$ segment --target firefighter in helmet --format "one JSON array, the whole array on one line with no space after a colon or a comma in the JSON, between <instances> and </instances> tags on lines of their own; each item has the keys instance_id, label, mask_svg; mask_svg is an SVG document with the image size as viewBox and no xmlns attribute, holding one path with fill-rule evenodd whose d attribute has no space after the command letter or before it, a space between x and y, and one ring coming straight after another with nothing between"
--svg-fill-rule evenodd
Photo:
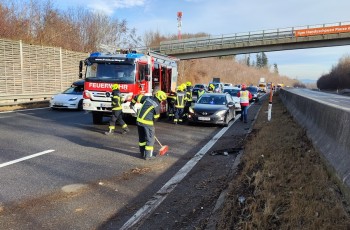
<instances>
[{"instance_id":1,"label":"firefighter in helmet","mask_svg":"<svg viewBox=\"0 0 350 230\"><path fill-rule=\"evenodd\" d=\"M185 91L186 90L184 85L183 84L179 86L177 92L176 91L175 109L174 124L182 123L183 121L182 117L183 117L184 110L187 99Z\"/></svg>"},{"instance_id":2,"label":"firefighter in helmet","mask_svg":"<svg viewBox=\"0 0 350 230\"><path fill-rule=\"evenodd\" d=\"M215 92L214 91L215 87L213 84L209 84L208 88L208 92L211 93Z\"/></svg>"},{"instance_id":3,"label":"firefighter in helmet","mask_svg":"<svg viewBox=\"0 0 350 230\"><path fill-rule=\"evenodd\" d=\"M155 140L155 132L154 121L159 118L160 114L160 103L166 100L167 96L165 92L161 91L157 91L153 96L144 96L140 98L140 103L142 103L141 109L138 112L136 121L137 121L138 128L139 142L139 146L141 157L147 160L154 158L153 153L153 147Z\"/></svg>"},{"instance_id":4,"label":"firefighter in helmet","mask_svg":"<svg viewBox=\"0 0 350 230\"><path fill-rule=\"evenodd\" d=\"M193 102L192 91L192 83L189 81L187 81L186 84L186 91L187 103L191 104Z\"/></svg>"},{"instance_id":5,"label":"firefighter in helmet","mask_svg":"<svg viewBox=\"0 0 350 230\"><path fill-rule=\"evenodd\" d=\"M111 93L112 101L112 116L109 123L109 131L104 133L107 135L110 135L114 133L115 129L115 125L118 123L122 128L122 132L120 133L124 134L128 132L129 130L127 126L127 125L122 118L122 98L120 92L120 88L119 84L113 84L111 88L112 90L112 95Z\"/></svg>"},{"instance_id":6,"label":"firefighter in helmet","mask_svg":"<svg viewBox=\"0 0 350 230\"><path fill-rule=\"evenodd\" d=\"M192 84L189 80L188 82L187 80L185 89L186 95L186 99L184 111L184 112L183 116L186 120L189 112L189 108L191 105L193 101L192 92Z\"/></svg>"},{"instance_id":7,"label":"firefighter in helmet","mask_svg":"<svg viewBox=\"0 0 350 230\"><path fill-rule=\"evenodd\" d=\"M168 119L172 121L173 121L175 113L175 108L176 96L176 92L171 91L168 95L167 97L168 111L167 110L168 115Z\"/></svg>"}]
</instances>

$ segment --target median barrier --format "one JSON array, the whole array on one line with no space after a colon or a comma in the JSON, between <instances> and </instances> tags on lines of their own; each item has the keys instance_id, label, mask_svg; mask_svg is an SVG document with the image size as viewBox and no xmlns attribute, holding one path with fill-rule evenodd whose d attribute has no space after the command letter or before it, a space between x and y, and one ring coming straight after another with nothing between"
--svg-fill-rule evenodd
<instances>
[{"instance_id":1,"label":"median barrier","mask_svg":"<svg viewBox=\"0 0 350 230\"><path fill-rule=\"evenodd\" d=\"M348 195L349 195L350 181L350 110L304 97L295 93L283 89L279 92L280 97L287 109L294 118L302 127L306 129L308 137L312 140L314 146L322 155L331 171L334 171L339 179L346 185Z\"/></svg>"}]
</instances>

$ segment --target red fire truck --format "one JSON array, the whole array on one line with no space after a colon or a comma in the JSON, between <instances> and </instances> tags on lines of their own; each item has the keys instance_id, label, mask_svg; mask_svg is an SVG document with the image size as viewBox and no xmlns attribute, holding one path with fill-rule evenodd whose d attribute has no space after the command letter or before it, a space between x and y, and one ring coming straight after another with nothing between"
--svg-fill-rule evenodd
<instances>
[{"instance_id":1,"label":"red fire truck","mask_svg":"<svg viewBox=\"0 0 350 230\"><path fill-rule=\"evenodd\" d=\"M151 95L158 90L162 90L167 93L175 91L177 79L177 59L168 56L150 51L146 54L133 51L122 51L111 54L96 52L91 54L85 61L81 61L79 66L80 78L82 78L82 71L84 63L86 65L85 76L83 109L92 113L93 123L98 124L102 122L104 116L110 116L111 112L111 86L115 83L119 84L122 97L124 102L122 108L124 115L129 115L136 116L135 111L141 107L140 103L135 105L135 110L128 108L133 97L138 94ZM167 111L167 105L164 101L161 105L161 112L164 113Z\"/></svg>"}]
</instances>

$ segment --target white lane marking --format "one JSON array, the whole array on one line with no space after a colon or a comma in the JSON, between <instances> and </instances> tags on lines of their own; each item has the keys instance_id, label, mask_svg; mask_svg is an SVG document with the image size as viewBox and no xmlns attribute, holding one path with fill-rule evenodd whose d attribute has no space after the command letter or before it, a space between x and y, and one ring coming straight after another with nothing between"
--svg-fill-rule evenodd
<instances>
[{"instance_id":1,"label":"white lane marking","mask_svg":"<svg viewBox=\"0 0 350 230\"><path fill-rule=\"evenodd\" d=\"M339 101L334 99L328 99L328 101L335 102L335 103L339 103Z\"/></svg>"},{"instance_id":2,"label":"white lane marking","mask_svg":"<svg viewBox=\"0 0 350 230\"><path fill-rule=\"evenodd\" d=\"M13 117L11 116L3 116L5 117L0 117L0 119Z\"/></svg>"},{"instance_id":3,"label":"white lane marking","mask_svg":"<svg viewBox=\"0 0 350 230\"><path fill-rule=\"evenodd\" d=\"M0 168L10 165L23 161L29 159L43 155L54 151L56 150L48 150L34 154L21 158L11 161L0 164Z\"/></svg>"},{"instance_id":4,"label":"white lane marking","mask_svg":"<svg viewBox=\"0 0 350 230\"><path fill-rule=\"evenodd\" d=\"M154 195L153 195L151 199L147 201L145 205L138 210L126 223L122 226L120 230L129 229L136 224L141 220L149 216L163 201L177 185L188 173L198 162L207 152L217 141L230 127L241 116L236 116L235 120L227 127L222 128L201 150L195 154L193 158L184 165L165 185Z\"/></svg>"},{"instance_id":5,"label":"white lane marking","mask_svg":"<svg viewBox=\"0 0 350 230\"><path fill-rule=\"evenodd\" d=\"M0 112L0 114L4 113L8 113L21 112L25 111L38 110L47 109L51 107L44 107L42 108L27 109L18 110L6 111Z\"/></svg>"}]
</instances>

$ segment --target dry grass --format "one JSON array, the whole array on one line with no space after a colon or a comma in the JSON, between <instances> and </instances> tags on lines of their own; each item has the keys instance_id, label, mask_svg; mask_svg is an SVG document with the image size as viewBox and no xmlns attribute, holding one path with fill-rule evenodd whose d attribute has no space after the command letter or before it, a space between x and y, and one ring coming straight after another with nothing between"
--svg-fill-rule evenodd
<instances>
[{"instance_id":1,"label":"dry grass","mask_svg":"<svg viewBox=\"0 0 350 230\"><path fill-rule=\"evenodd\" d=\"M243 157L238 176L230 183L228 197L221 215L221 220L218 229L350 229L350 210L337 185L327 171L319 155L307 137L306 132L295 123L277 96L275 95L272 110L272 119L269 123L264 109L268 106L266 100L251 134L247 138ZM239 201L240 197L245 199L243 203Z\"/></svg>"},{"instance_id":2,"label":"dry grass","mask_svg":"<svg viewBox=\"0 0 350 230\"><path fill-rule=\"evenodd\" d=\"M257 85L260 78L264 76L267 82L279 83L283 83L291 86L298 81L293 80L285 76L281 76L277 74L271 72L267 69L258 69L254 67L249 67L236 61L232 57L223 59L215 58L206 58L193 60L181 61L178 67L179 69L179 74L178 83L183 83L190 80L193 84L198 83L207 83L212 80L213 77L220 77L221 82L225 82L229 83L238 84L244 83L248 85L252 84Z\"/></svg>"}]
</instances>

